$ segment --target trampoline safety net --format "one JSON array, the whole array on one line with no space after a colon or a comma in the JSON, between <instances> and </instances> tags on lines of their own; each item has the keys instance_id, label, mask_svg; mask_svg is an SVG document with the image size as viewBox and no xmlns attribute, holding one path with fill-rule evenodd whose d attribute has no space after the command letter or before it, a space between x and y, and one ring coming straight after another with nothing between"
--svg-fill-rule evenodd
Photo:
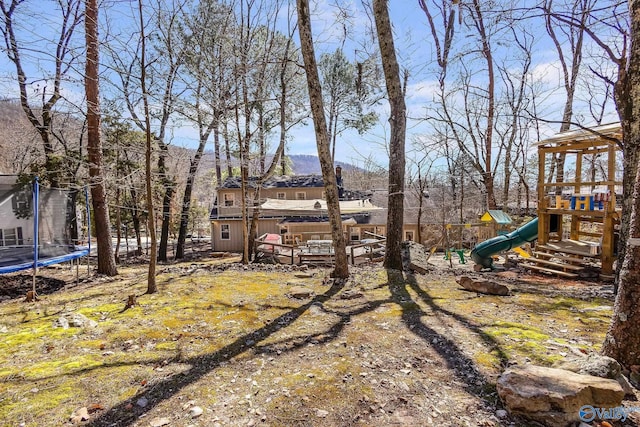
<instances>
[{"instance_id":1,"label":"trampoline safety net","mask_svg":"<svg viewBox=\"0 0 640 427\"><path fill-rule=\"evenodd\" d=\"M46 188L35 182L24 184L20 183L15 175L0 175L0 274L71 260L88 254L88 249L75 246L74 241L78 235L78 230L76 212L82 212L82 209L76 209L77 191Z\"/></svg>"}]
</instances>

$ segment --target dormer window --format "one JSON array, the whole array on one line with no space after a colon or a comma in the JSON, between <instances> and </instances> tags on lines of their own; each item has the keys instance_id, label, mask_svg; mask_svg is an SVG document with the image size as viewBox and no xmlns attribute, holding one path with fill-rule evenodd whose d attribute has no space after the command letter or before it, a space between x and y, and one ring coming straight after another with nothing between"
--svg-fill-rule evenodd
<instances>
[{"instance_id":1,"label":"dormer window","mask_svg":"<svg viewBox=\"0 0 640 427\"><path fill-rule=\"evenodd\" d=\"M227 193L223 194L223 203L225 207L229 207L234 206L235 196L233 193Z\"/></svg>"}]
</instances>

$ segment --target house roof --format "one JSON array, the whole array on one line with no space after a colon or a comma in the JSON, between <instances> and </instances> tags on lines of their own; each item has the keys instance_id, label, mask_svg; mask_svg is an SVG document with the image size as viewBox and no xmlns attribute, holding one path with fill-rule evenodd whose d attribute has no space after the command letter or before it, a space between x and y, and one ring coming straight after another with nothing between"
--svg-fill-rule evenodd
<instances>
[{"instance_id":1,"label":"house roof","mask_svg":"<svg viewBox=\"0 0 640 427\"><path fill-rule=\"evenodd\" d=\"M327 211L327 205L325 200L318 199L304 200L284 200L267 198L260 206L261 211L267 213L270 211L276 211L285 212L289 214L307 214L311 213L321 215L323 211ZM340 210L341 214L346 214L368 212L383 209L374 205L367 199L359 200L339 201Z\"/></svg>"},{"instance_id":2,"label":"house roof","mask_svg":"<svg viewBox=\"0 0 640 427\"><path fill-rule=\"evenodd\" d=\"M321 217L315 216L313 217L289 217L285 218L279 222L280 225L308 223L329 223L329 217ZM358 222L358 218L351 216L342 216L342 225L352 225L366 223L363 221Z\"/></svg>"},{"instance_id":3,"label":"house roof","mask_svg":"<svg viewBox=\"0 0 640 427\"><path fill-rule=\"evenodd\" d=\"M266 189L281 188L324 188L324 181L322 175L294 175L290 176L284 175L282 176L273 176L262 182L262 188ZM351 190L345 187L340 196L341 200L354 200L372 197L372 191ZM232 177L227 177L218 189L241 189L241 177L234 176ZM258 181L258 177L250 177L248 182L249 188L256 188Z\"/></svg>"},{"instance_id":4,"label":"house roof","mask_svg":"<svg viewBox=\"0 0 640 427\"><path fill-rule=\"evenodd\" d=\"M273 176L269 178L262 183L262 188L313 188L324 187L323 177L320 175L299 175L289 176L285 175L283 176ZM220 186L219 189L236 189L241 188L241 177L235 176L227 177ZM256 187L258 181L258 177L249 177L248 185L252 188Z\"/></svg>"}]
</instances>

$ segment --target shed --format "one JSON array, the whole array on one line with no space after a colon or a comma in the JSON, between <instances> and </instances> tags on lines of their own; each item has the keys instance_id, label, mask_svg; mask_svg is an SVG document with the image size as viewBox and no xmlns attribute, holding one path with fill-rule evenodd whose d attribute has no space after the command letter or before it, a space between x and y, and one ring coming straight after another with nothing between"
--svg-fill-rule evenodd
<instances>
[{"instance_id":1,"label":"shed","mask_svg":"<svg viewBox=\"0 0 640 427\"><path fill-rule=\"evenodd\" d=\"M486 228L481 229L481 235L479 236L479 240L485 240L492 237L509 232L509 228L513 221L508 214L500 210L487 210L480 218L481 222L487 224Z\"/></svg>"}]
</instances>

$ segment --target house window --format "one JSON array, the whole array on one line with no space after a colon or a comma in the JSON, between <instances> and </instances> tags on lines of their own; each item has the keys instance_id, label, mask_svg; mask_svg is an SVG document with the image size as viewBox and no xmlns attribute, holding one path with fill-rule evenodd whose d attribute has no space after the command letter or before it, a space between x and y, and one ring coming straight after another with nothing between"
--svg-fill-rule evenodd
<instances>
[{"instance_id":1,"label":"house window","mask_svg":"<svg viewBox=\"0 0 640 427\"><path fill-rule=\"evenodd\" d=\"M306 192L296 192L296 200L306 200Z\"/></svg>"},{"instance_id":2,"label":"house window","mask_svg":"<svg viewBox=\"0 0 640 427\"><path fill-rule=\"evenodd\" d=\"M0 229L0 246L8 246L23 245L23 240L22 227L16 227L18 228Z\"/></svg>"},{"instance_id":3,"label":"house window","mask_svg":"<svg viewBox=\"0 0 640 427\"><path fill-rule=\"evenodd\" d=\"M414 232L412 231L406 231L405 234L405 240L408 241L413 241L414 239Z\"/></svg>"},{"instance_id":4,"label":"house window","mask_svg":"<svg viewBox=\"0 0 640 427\"><path fill-rule=\"evenodd\" d=\"M15 212L19 212L23 214L30 213L30 207L31 193L25 191L21 191L16 193L12 199L12 207Z\"/></svg>"},{"instance_id":5,"label":"house window","mask_svg":"<svg viewBox=\"0 0 640 427\"><path fill-rule=\"evenodd\" d=\"M282 192L278 192L277 195L277 199L280 200L286 200L286 193Z\"/></svg>"},{"instance_id":6,"label":"house window","mask_svg":"<svg viewBox=\"0 0 640 427\"><path fill-rule=\"evenodd\" d=\"M326 192L324 191L322 191L321 195L321 199L325 200L326 198Z\"/></svg>"},{"instance_id":7,"label":"house window","mask_svg":"<svg viewBox=\"0 0 640 427\"><path fill-rule=\"evenodd\" d=\"M224 193L223 196L224 206L228 207L230 206L234 206L234 201L235 199L234 194L230 193Z\"/></svg>"},{"instance_id":8,"label":"house window","mask_svg":"<svg viewBox=\"0 0 640 427\"><path fill-rule=\"evenodd\" d=\"M221 224L220 228L221 234L221 240L230 240L230 225L228 224Z\"/></svg>"}]
</instances>

